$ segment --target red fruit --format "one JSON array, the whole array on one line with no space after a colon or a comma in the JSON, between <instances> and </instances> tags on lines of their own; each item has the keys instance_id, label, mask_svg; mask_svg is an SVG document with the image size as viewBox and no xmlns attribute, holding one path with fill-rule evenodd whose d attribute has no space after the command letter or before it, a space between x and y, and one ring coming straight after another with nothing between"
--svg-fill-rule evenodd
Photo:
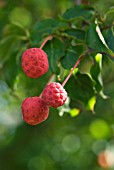
<instances>
[{"instance_id":1,"label":"red fruit","mask_svg":"<svg viewBox=\"0 0 114 170\"><path fill-rule=\"evenodd\" d=\"M21 109L22 107L23 120L27 123L31 125L35 125L40 123L47 119L49 111L49 107L47 106L42 98L38 97L28 97L30 98L26 98L22 103Z\"/></svg>"},{"instance_id":2,"label":"red fruit","mask_svg":"<svg viewBox=\"0 0 114 170\"><path fill-rule=\"evenodd\" d=\"M24 72L28 77L33 78L37 78L41 76L47 72L48 71L48 67L49 67L47 55L42 49L38 48L31 48L29 49L28 49L23 53L22 58L22 68Z\"/></svg>"},{"instance_id":3,"label":"red fruit","mask_svg":"<svg viewBox=\"0 0 114 170\"><path fill-rule=\"evenodd\" d=\"M44 89L42 93L42 97L45 101L47 105L52 107L56 108L64 104L67 98L67 93L60 83L52 82L53 83L49 83Z\"/></svg>"}]
</instances>

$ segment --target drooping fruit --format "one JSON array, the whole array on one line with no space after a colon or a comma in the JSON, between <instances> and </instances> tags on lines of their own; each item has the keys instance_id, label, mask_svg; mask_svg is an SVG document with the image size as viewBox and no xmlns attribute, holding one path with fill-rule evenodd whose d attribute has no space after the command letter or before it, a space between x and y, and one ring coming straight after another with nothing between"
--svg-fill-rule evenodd
<instances>
[{"instance_id":1,"label":"drooping fruit","mask_svg":"<svg viewBox=\"0 0 114 170\"><path fill-rule=\"evenodd\" d=\"M29 49L28 49L23 53L22 58L22 68L24 72L28 77L33 78L37 78L41 76L47 72L48 71L48 67L49 67L47 54L41 49L39 48L31 48Z\"/></svg>"},{"instance_id":2,"label":"drooping fruit","mask_svg":"<svg viewBox=\"0 0 114 170\"><path fill-rule=\"evenodd\" d=\"M28 97L30 98L26 98L22 103L21 109L22 107L23 120L27 123L31 125L36 125L42 122L47 119L49 112L49 108L45 103L43 99L39 97Z\"/></svg>"},{"instance_id":3,"label":"drooping fruit","mask_svg":"<svg viewBox=\"0 0 114 170\"><path fill-rule=\"evenodd\" d=\"M52 82L53 83L49 83L44 89L42 93L42 97L45 101L47 105L52 107L56 108L63 105L65 102L67 98L67 93L60 83Z\"/></svg>"}]
</instances>

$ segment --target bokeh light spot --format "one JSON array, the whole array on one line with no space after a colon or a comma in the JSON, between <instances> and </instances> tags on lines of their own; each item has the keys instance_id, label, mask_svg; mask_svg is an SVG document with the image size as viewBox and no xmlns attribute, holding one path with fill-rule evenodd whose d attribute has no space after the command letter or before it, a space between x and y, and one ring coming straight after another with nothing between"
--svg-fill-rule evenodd
<instances>
[{"instance_id":1,"label":"bokeh light spot","mask_svg":"<svg viewBox=\"0 0 114 170\"><path fill-rule=\"evenodd\" d=\"M111 132L111 128L110 127L106 121L101 119L98 119L94 121L90 124L90 132L93 137L97 139L100 139L105 138L103 139L110 137Z\"/></svg>"},{"instance_id":2,"label":"bokeh light spot","mask_svg":"<svg viewBox=\"0 0 114 170\"><path fill-rule=\"evenodd\" d=\"M29 162L28 166L29 170L39 170L37 169L41 170L45 170L45 168L46 164L44 159L42 158L44 157L38 156L34 157L29 161Z\"/></svg>"},{"instance_id":3,"label":"bokeh light spot","mask_svg":"<svg viewBox=\"0 0 114 170\"><path fill-rule=\"evenodd\" d=\"M114 167L114 152L106 150L106 151L101 152L98 156L98 162L101 167L106 168L110 168Z\"/></svg>"},{"instance_id":4,"label":"bokeh light spot","mask_svg":"<svg viewBox=\"0 0 114 170\"><path fill-rule=\"evenodd\" d=\"M100 140L95 141L92 148L93 152L97 155L102 151L106 149L108 142L106 140L102 139Z\"/></svg>"},{"instance_id":5,"label":"bokeh light spot","mask_svg":"<svg viewBox=\"0 0 114 170\"><path fill-rule=\"evenodd\" d=\"M68 156L68 153L67 155L63 148L61 144L59 144L55 145L52 149L52 155L53 159L57 162L63 162L67 160Z\"/></svg>"},{"instance_id":6,"label":"bokeh light spot","mask_svg":"<svg viewBox=\"0 0 114 170\"><path fill-rule=\"evenodd\" d=\"M32 20L30 12L26 9L22 7L15 7L11 12L9 16L9 19L11 23L21 25L19 26L27 27L31 25Z\"/></svg>"},{"instance_id":7,"label":"bokeh light spot","mask_svg":"<svg viewBox=\"0 0 114 170\"><path fill-rule=\"evenodd\" d=\"M77 151L80 147L80 141L79 137L75 136L77 135L71 134L66 136L65 136L62 142L63 149L67 152L69 153L73 153Z\"/></svg>"}]
</instances>

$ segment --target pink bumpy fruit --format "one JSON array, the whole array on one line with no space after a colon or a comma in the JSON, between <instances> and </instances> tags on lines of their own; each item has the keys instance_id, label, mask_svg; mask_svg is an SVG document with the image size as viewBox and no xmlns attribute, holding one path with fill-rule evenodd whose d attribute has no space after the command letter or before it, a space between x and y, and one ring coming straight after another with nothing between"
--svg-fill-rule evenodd
<instances>
[{"instance_id":1,"label":"pink bumpy fruit","mask_svg":"<svg viewBox=\"0 0 114 170\"><path fill-rule=\"evenodd\" d=\"M39 48L31 48L29 49L28 49L23 53L22 58L22 68L24 72L28 77L33 78L37 78L41 76L47 72L48 71L48 67L49 67L47 54L41 49Z\"/></svg>"},{"instance_id":2,"label":"pink bumpy fruit","mask_svg":"<svg viewBox=\"0 0 114 170\"><path fill-rule=\"evenodd\" d=\"M21 109L22 107L23 120L27 123L31 125L36 125L42 122L47 119L49 111L49 107L47 106L42 98L38 97L28 97L30 98L26 98L22 103Z\"/></svg>"},{"instance_id":3,"label":"pink bumpy fruit","mask_svg":"<svg viewBox=\"0 0 114 170\"><path fill-rule=\"evenodd\" d=\"M49 83L44 89L42 93L42 97L45 101L47 105L52 107L56 108L63 105L65 102L67 98L67 93L60 83L52 82L53 83Z\"/></svg>"}]
</instances>

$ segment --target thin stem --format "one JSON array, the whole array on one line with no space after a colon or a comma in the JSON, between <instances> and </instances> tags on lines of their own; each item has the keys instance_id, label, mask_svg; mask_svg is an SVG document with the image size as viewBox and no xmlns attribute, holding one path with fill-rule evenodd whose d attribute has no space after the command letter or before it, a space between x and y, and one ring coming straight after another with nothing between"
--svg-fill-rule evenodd
<instances>
[{"instance_id":1,"label":"thin stem","mask_svg":"<svg viewBox=\"0 0 114 170\"><path fill-rule=\"evenodd\" d=\"M49 78L47 83L48 85L51 81L54 75L54 73L52 73Z\"/></svg>"},{"instance_id":2,"label":"thin stem","mask_svg":"<svg viewBox=\"0 0 114 170\"><path fill-rule=\"evenodd\" d=\"M63 88L67 82L72 74L74 70L80 63L82 59L83 59L87 52L85 52L85 53L81 55L77 61L74 66L71 70L70 72L62 84Z\"/></svg>"},{"instance_id":3,"label":"thin stem","mask_svg":"<svg viewBox=\"0 0 114 170\"><path fill-rule=\"evenodd\" d=\"M101 29L102 30L106 30L114 26L114 24L111 25L107 26L106 26Z\"/></svg>"},{"instance_id":4,"label":"thin stem","mask_svg":"<svg viewBox=\"0 0 114 170\"><path fill-rule=\"evenodd\" d=\"M54 73L52 73L49 78L47 83L46 84L46 85L50 83L54 75ZM43 96L42 95L42 93L41 93L39 97Z\"/></svg>"},{"instance_id":5,"label":"thin stem","mask_svg":"<svg viewBox=\"0 0 114 170\"><path fill-rule=\"evenodd\" d=\"M46 37L40 47L41 50L47 42L47 41L52 39L53 37L53 35L48 35L50 36Z\"/></svg>"}]
</instances>

